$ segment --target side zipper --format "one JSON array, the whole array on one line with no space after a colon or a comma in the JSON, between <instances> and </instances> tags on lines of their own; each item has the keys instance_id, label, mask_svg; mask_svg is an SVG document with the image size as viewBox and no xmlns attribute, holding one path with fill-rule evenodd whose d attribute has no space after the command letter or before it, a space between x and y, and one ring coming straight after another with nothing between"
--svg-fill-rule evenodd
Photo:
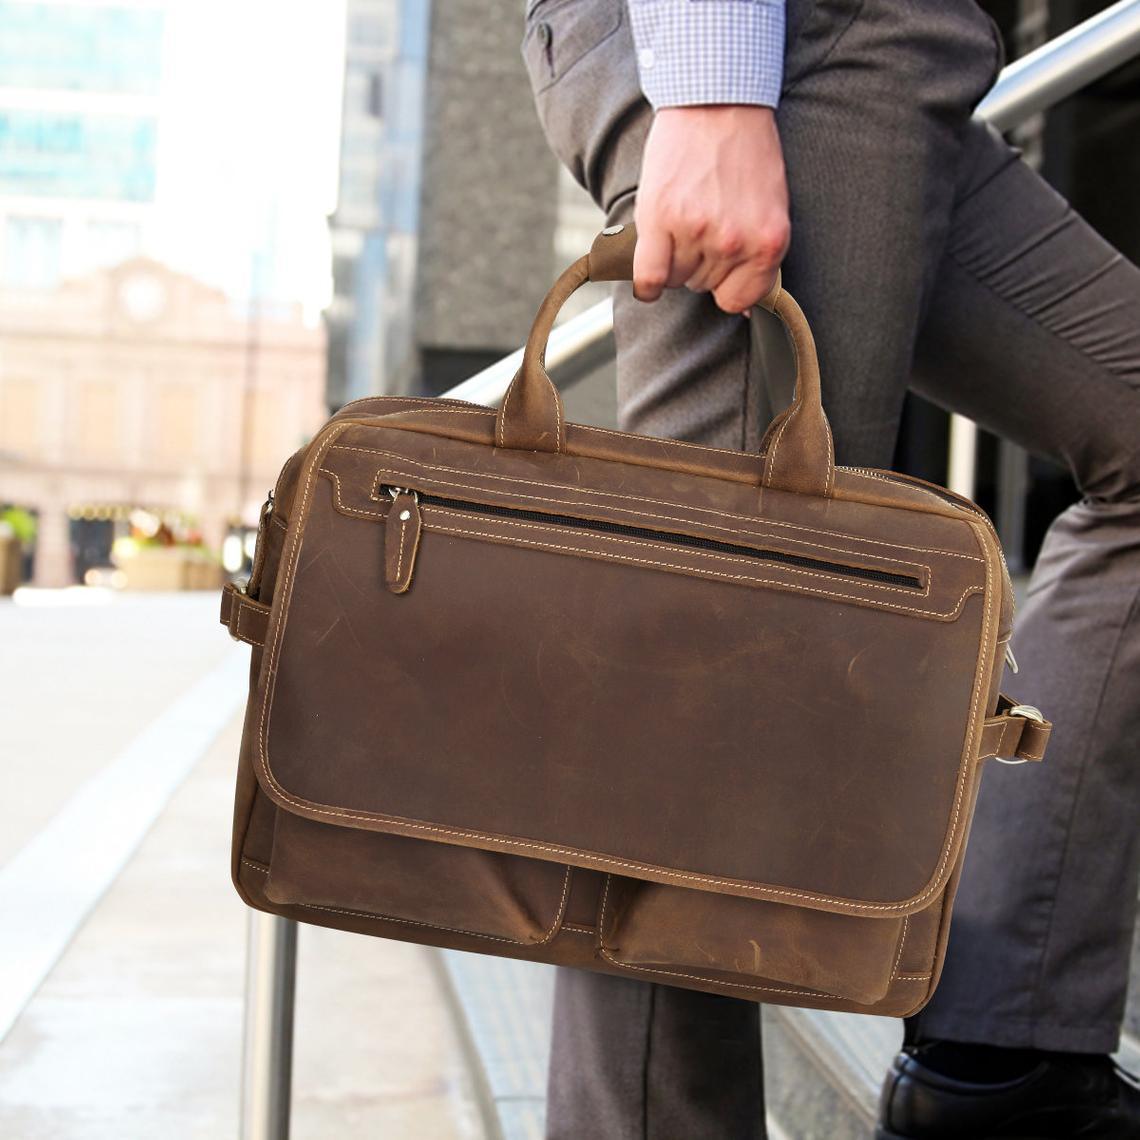
<instances>
[{"instance_id":1,"label":"side zipper","mask_svg":"<svg viewBox=\"0 0 1140 1140\"><path fill-rule=\"evenodd\" d=\"M274 490L270 489L260 511L256 536L253 561L249 578L242 588L243 592L256 599L259 591L268 542L266 532L274 508L275 494Z\"/></svg>"},{"instance_id":2,"label":"side zipper","mask_svg":"<svg viewBox=\"0 0 1140 1140\"><path fill-rule=\"evenodd\" d=\"M683 547L714 551L776 564L917 590L924 588L918 576L769 549L633 525L451 498L384 484L381 489L392 498L385 525L385 575L387 587L396 593L404 593L410 585L422 527L420 504L492 517L512 518L596 533L626 536Z\"/></svg>"}]
</instances>

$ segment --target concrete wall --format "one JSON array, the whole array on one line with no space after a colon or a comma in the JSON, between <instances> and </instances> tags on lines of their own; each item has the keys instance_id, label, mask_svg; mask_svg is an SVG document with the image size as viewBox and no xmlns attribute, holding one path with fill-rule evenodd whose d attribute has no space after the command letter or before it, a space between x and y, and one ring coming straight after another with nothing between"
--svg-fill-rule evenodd
<instances>
[{"instance_id":1,"label":"concrete wall","mask_svg":"<svg viewBox=\"0 0 1140 1140\"><path fill-rule=\"evenodd\" d=\"M542 137L519 48L523 32L522 0L434 0L428 66L416 295L416 334L430 391L441 387L431 373L434 353L445 349L452 373L513 349L524 340L538 304L554 276L553 237L559 206L559 170Z\"/></svg>"}]
</instances>

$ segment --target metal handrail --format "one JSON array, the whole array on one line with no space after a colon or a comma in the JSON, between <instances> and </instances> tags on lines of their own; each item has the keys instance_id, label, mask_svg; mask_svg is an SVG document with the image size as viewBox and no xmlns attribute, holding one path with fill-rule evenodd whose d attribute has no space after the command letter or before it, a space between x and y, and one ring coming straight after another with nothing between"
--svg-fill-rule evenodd
<instances>
[{"instance_id":1,"label":"metal handrail","mask_svg":"<svg viewBox=\"0 0 1140 1140\"><path fill-rule=\"evenodd\" d=\"M1047 109L1136 57L1140 52L1140 4L1135 0L1122 0L1058 36L1004 68L997 82L976 109L975 115L991 123L1001 131L1007 131L1023 123L1031 116Z\"/></svg>"},{"instance_id":2,"label":"metal handrail","mask_svg":"<svg viewBox=\"0 0 1140 1140\"><path fill-rule=\"evenodd\" d=\"M250 910L241 1124L241 1140L288 1140L295 968L296 928L294 921ZM1140 54L1140 0L1122 0L1005 68L993 88L977 109L975 115L1007 131ZM613 302L606 299L559 326L551 334L546 360L553 379L562 387L613 357ZM521 361L521 348L450 390L445 395L491 406L500 402ZM970 420L954 415L951 426L949 487L973 497L977 428Z\"/></svg>"},{"instance_id":3,"label":"metal handrail","mask_svg":"<svg viewBox=\"0 0 1140 1140\"><path fill-rule=\"evenodd\" d=\"M975 110L975 118L989 122L1002 131L1012 129L1140 54L1140 0L1122 0L1004 68L994 86ZM551 376L560 386L572 382L598 363L598 345L607 345L612 353L612 302L607 298L553 331L548 352ZM951 415L947 486L966 497L974 498L977 442L977 426L964 416ZM493 407L500 401L521 361L521 349L477 374L446 394Z\"/></svg>"}]
</instances>

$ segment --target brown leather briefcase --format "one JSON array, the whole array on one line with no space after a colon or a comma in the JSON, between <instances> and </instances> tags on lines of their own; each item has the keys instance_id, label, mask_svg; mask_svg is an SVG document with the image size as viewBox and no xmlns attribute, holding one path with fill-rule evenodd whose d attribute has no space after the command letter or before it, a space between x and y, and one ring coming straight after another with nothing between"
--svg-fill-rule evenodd
<instances>
[{"instance_id":1,"label":"brown leather briefcase","mask_svg":"<svg viewBox=\"0 0 1140 1140\"><path fill-rule=\"evenodd\" d=\"M758 456L567 423L542 358L557 309L582 282L631 277L634 229L614 227L559 279L539 310L520 369L498 412L452 400L384 397L350 403L285 465L262 524L249 588L225 590L222 621L254 650L235 807L233 880L247 904L293 919L391 938L584 968L772 1002L904 1016L920 1008L935 988L984 757L1040 760L1051 727L1035 710L998 695L1011 630L1014 596L992 525L976 506L951 492L894 473L835 466L812 336L798 305L777 285L763 303L786 323L799 365L795 400L770 426Z\"/></svg>"}]
</instances>

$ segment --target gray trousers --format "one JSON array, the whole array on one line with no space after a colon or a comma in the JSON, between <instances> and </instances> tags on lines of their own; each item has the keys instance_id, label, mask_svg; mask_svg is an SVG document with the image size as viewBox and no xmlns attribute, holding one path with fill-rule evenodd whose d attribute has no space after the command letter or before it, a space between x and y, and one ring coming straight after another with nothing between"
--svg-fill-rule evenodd
<instances>
[{"instance_id":1,"label":"gray trousers","mask_svg":"<svg viewBox=\"0 0 1140 1140\"><path fill-rule=\"evenodd\" d=\"M889 467L907 387L1070 469L1084 496L1050 528L1013 635L1021 670L1014 691L1042 707L1057 726L1045 765L987 767L971 837L941 986L911 1029L926 1037L1070 1051L1107 1052L1116 1048L1125 1001L1140 855L1140 272L1100 238L995 133L969 118L1002 63L996 29L971 0L790 0L786 74L778 116L792 202L792 243L782 273L815 330L838 463ZM749 1002L563 969L557 983L548 1111L550 1140L598 1136L610 1140L726 1140L763 1135L758 1009ZM783 407L789 393L767 391L761 350L746 320L721 313L709 296L674 289L653 305L640 305L624 285L615 293L620 417L625 430L736 448L756 447L771 407ZM524 53L549 143L613 221L630 219L650 112L638 88L633 43L618 0L541 0L530 18Z\"/></svg>"}]
</instances>

